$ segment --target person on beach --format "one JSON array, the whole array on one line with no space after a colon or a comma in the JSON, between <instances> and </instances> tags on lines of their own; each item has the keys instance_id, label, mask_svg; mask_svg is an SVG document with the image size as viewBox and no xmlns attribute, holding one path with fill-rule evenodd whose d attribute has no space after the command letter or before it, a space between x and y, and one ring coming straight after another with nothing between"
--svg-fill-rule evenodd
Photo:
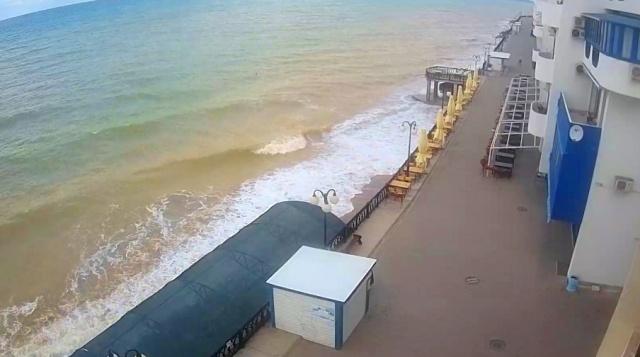
<instances>
[{"instance_id":1,"label":"person on beach","mask_svg":"<svg viewBox=\"0 0 640 357\"><path fill-rule=\"evenodd\" d=\"M521 56L518 61L520 67L522 65L523 59Z\"/></svg>"}]
</instances>

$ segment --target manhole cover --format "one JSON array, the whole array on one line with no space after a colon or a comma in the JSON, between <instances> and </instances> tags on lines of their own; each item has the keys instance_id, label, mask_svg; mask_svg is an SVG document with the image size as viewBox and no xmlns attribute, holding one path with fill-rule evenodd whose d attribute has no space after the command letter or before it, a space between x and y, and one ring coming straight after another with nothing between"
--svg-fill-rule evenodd
<instances>
[{"instance_id":1,"label":"manhole cover","mask_svg":"<svg viewBox=\"0 0 640 357\"><path fill-rule=\"evenodd\" d=\"M489 341L489 345L492 350L504 350L506 346L506 345L505 341L497 339L496 339Z\"/></svg>"},{"instance_id":2,"label":"manhole cover","mask_svg":"<svg viewBox=\"0 0 640 357\"><path fill-rule=\"evenodd\" d=\"M522 212L527 212L528 210L527 208L522 206L518 206L517 209L517 211Z\"/></svg>"},{"instance_id":3,"label":"manhole cover","mask_svg":"<svg viewBox=\"0 0 640 357\"><path fill-rule=\"evenodd\" d=\"M465 277L465 282L470 285L477 285L479 282L479 278L474 276L470 276L466 278Z\"/></svg>"}]
</instances>

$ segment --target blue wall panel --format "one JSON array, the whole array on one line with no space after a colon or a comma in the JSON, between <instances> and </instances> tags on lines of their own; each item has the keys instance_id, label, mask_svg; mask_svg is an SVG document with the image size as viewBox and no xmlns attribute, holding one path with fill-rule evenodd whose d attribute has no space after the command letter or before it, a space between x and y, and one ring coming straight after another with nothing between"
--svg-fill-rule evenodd
<instances>
[{"instance_id":1,"label":"blue wall panel","mask_svg":"<svg viewBox=\"0 0 640 357\"><path fill-rule=\"evenodd\" d=\"M548 177L548 220L557 220L569 222L579 226L582 220L592 180L601 134L601 129L593 126L579 124L571 122L570 115L562 94L558 101L558 111L555 136L550 159L550 169ZM569 138L569 130L574 124L582 127L584 134L582 140L575 142Z\"/></svg>"}]
</instances>

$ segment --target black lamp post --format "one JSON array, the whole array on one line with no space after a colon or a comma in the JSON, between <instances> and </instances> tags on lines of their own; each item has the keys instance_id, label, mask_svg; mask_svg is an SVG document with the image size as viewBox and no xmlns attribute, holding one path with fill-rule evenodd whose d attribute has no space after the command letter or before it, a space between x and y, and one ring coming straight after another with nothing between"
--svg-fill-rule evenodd
<instances>
[{"instance_id":1,"label":"black lamp post","mask_svg":"<svg viewBox=\"0 0 640 357\"><path fill-rule=\"evenodd\" d=\"M492 44L491 43L487 43L484 47L484 59L485 65L483 68L484 70L488 69L487 66L489 62L489 56L491 52L492 46Z\"/></svg>"},{"instance_id":2,"label":"black lamp post","mask_svg":"<svg viewBox=\"0 0 640 357\"><path fill-rule=\"evenodd\" d=\"M406 175L408 178L409 174L409 169L411 158L411 138L413 134L416 130L417 129L417 125L416 121L408 122L410 121L404 121L402 124L402 128L405 129L408 127L409 131L408 152L406 171Z\"/></svg>"},{"instance_id":3,"label":"black lamp post","mask_svg":"<svg viewBox=\"0 0 640 357\"><path fill-rule=\"evenodd\" d=\"M336 205L339 201L339 197L334 189L330 189L325 192L315 189L310 200L310 203L319 206L325 214L324 215L324 241L327 246L327 214L331 212L331 205Z\"/></svg>"}]
</instances>

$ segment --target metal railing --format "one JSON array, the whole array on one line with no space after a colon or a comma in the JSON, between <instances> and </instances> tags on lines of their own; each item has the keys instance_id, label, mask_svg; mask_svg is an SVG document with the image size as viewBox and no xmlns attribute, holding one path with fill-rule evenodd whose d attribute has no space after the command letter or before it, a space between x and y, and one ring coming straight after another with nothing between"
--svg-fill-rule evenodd
<instances>
[{"instance_id":1,"label":"metal railing","mask_svg":"<svg viewBox=\"0 0 640 357\"><path fill-rule=\"evenodd\" d=\"M333 238L329 242L328 247L333 250L347 242L349 238L371 215L388 196L389 192L389 186L391 182L396 179L395 177L405 170L405 166L410 165L411 158L407 158L404 162L387 183L346 223L344 228ZM431 136L435 130L435 125L429 132L429 136ZM418 150L417 148L412 152L411 157L415 156Z\"/></svg>"},{"instance_id":2,"label":"metal railing","mask_svg":"<svg viewBox=\"0 0 640 357\"><path fill-rule=\"evenodd\" d=\"M270 303L268 303L261 308L241 329L226 342L224 346L220 347L211 357L228 357L232 356L245 346L246 342L271 318Z\"/></svg>"},{"instance_id":3,"label":"metal railing","mask_svg":"<svg viewBox=\"0 0 640 357\"><path fill-rule=\"evenodd\" d=\"M501 52L505 43L507 39L511 34L513 30L513 28L509 28L511 29L504 31L496 37L501 37L500 41L496 44L493 51L496 52ZM512 19L512 23L519 22L524 18L533 18L533 16L531 15L523 15L519 14L513 21ZM488 69L488 62L485 60L483 63L482 69L483 71Z\"/></svg>"}]
</instances>

